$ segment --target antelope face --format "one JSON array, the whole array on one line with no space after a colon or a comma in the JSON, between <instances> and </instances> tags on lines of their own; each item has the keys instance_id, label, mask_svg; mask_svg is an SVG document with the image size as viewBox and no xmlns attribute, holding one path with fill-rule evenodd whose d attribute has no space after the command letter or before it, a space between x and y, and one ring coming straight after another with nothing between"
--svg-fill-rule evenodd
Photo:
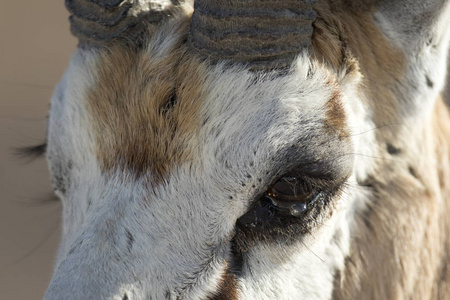
<instances>
[{"instance_id":1,"label":"antelope face","mask_svg":"<svg viewBox=\"0 0 450 300\"><path fill-rule=\"evenodd\" d=\"M194 27L202 18L190 20L190 13L184 6L174 11L172 17L156 25L148 24L146 30L153 35L136 45L108 43L107 47L93 47L78 21L84 17L73 7L74 31L81 36L81 44L52 100L48 131L47 155L55 190L63 203L63 234L54 274L45 299L288 299L292 298L327 299L332 293L334 273L342 267L349 248L349 233L356 191L350 188L355 179L353 155L361 143L352 134L358 119L357 95L352 92L358 80L355 71L330 72L325 66L313 59L307 48L302 48L291 58L284 56L259 61L256 65L246 62L227 63L213 57L207 61ZM138 10L131 5L130 11Z\"/></svg>"}]
</instances>

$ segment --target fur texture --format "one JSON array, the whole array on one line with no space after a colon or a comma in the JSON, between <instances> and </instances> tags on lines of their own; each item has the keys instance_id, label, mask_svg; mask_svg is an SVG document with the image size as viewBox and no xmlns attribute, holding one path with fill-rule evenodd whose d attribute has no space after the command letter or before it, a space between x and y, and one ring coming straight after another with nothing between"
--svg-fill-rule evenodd
<instances>
[{"instance_id":1,"label":"fur texture","mask_svg":"<svg viewBox=\"0 0 450 300\"><path fill-rule=\"evenodd\" d=\"M438 95L442 88L449 40L448 25L449 3L444 1L426 7L429 19L420 19L424 27L410 49L405 41L412 38L399 23L402 16L391 16L389 2L332 0L318 3L311 49L300 53L287 72L251 72L246 65L210 64L200 59L186 44L192 8L186 4L160 26L150 25L151 38L140 46L114 45L102 50L78 49L52 100L48 137L47 154L54 187L63 204L63 235L54 274L45 299L313 299L445 299L449 294L449 159L449 117ZM281 177L300 166L315 176L341 174L344 181L319 213L305 215L301 233L288 221L264 235L238 231L238 219L252 209L263 193ZM416 8L406 11L417 13L416 3L404 0L403 4ZM423 43L425 34L433 43Z\"/></svg>"}]
</instances>

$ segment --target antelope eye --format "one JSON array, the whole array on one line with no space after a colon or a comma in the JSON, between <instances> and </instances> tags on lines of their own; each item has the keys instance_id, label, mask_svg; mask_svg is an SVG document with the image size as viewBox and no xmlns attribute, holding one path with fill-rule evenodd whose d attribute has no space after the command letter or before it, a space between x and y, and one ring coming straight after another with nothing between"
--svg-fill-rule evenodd
<instances>
[{"instance_id":1,"label":"antelope eye","mask_svg":"<svg viewBox=\"0 0 450 300\"><path fill-rule=\"evenodd\" d=\"M273 184L261 195L248 212L239 218L237 222L241 226L249 228L262 227L264 228L276 226L277 224L284 227L287 220L291 220L295 219L302 224L303 217L323 206L329 197L320 184L309 178L292 176L287 175L279 179ZM318 208L316 204L320 204Z\"/></svg>"},{"instance_id":2,"label":"antelope eye","mask_svg":"<svg viewBox=\"0 0 450 300\"><path fill-rule=\"evenodd\" d=\"M283 177L268 188L263 197L267 200L274 206L283 212L293 216L300 216L303 212L307 210L308 206L315 202L321 192L313 186L310 182L304 179L295 177Z\"/></svg>"}]
</instances>

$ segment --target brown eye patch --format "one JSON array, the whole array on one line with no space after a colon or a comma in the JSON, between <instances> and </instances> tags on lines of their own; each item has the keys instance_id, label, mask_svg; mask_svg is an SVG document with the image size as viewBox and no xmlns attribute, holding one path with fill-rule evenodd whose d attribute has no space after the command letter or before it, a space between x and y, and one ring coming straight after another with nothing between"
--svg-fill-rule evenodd
<instances>
[{"instance_id":1,"label":"brown eye patch","mask_svg":"<svg viewBox=\"0 0 450 300\"><path fill-rule=\"evenodd\" d=\"M87 99L96 139L96 152L102 171L108 173L121 169L129 171L137 177L150 175L152 183L157 183L170 173L173 166L192 159L190 140L194 138L200 123L199 112L204 98L203 89L206 73L205 67L182 49L169 49L171 54L158 59L159 53L147 53L147 49L132 51L118 47L103 55L97 71L99 80L91 89Z\"/></svg>"}]
</instances>

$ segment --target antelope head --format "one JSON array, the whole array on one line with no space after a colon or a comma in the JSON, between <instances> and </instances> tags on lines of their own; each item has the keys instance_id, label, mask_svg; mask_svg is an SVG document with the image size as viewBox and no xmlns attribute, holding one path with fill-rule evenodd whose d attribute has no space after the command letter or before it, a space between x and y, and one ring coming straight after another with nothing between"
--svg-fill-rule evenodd
<instances>
[{"instance_id":1,"label":"antelope head","mask_svg":"<svg viewBox=\"0 0 450 300\"><path fill-rule=\"evenodd\" d=\"M47 155L54 188L63 204L63 232L53 277L44 299L131 299L395 299L400 298L423 299L440 292L447 281L430 276L447 263L448 237L448 149L436 145L448 142L448 117L437 97L443 86L449 38L449 1L421 1L239 0L154 1L140 0L67 0L73 34L79 38L79 45L52 99L47 138Z\"/></svg>"}]
</instances>

